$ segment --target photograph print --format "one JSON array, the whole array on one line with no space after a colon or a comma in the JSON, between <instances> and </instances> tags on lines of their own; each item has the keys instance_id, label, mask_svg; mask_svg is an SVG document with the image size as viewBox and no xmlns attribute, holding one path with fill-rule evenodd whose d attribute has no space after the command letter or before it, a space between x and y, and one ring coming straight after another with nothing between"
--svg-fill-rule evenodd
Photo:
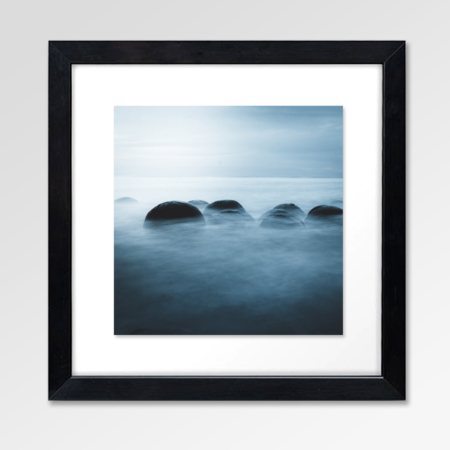
<instances>
[{"instance_id":1,"label":"photograph print","mask_svg":"<svg viewBox=\"0 0 450 450\"><path fill-rule=\"evenodd\" d=\"M343 106L115 106L114 115L114 335L343 335Z\"/></svg>"}]
</instances>

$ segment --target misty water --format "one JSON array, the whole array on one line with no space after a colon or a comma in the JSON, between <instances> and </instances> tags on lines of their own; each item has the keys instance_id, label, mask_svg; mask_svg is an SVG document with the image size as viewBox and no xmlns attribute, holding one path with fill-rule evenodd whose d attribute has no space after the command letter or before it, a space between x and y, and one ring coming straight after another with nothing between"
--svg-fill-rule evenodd
<instances>
[{"instance_id":1,"label":"misty water","mask_svg":"<svg viewBox=\"0 0 450 450\"><path fill-rule=\"evenodd\" d=\"M173 178L115 177L115 198L133 197L140 202L132 205L115 205L115 334L196 335L286 335L303 334L312 335L343 334L343 236L341 224L306 223L305 227L290 230L260 228L257 218L280 203L294 203L306 213L315 206L326 204L342 207L343 179L269 178ZM236 200L255 218L255 222L223 226L219 225L175 225L156 228L143 228L145 215L159 203L174 200L182 201L201 200L211 202L225 199Z\"/></svg>"}]
</instances>

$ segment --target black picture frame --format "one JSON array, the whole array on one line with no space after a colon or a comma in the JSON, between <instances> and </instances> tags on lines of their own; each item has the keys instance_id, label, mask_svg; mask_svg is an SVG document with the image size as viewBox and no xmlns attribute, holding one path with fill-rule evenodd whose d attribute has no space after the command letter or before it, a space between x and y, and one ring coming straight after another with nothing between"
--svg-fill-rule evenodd
<instances>
[{"instance_id":1,"label":"black picture frame","mask_svg":"<svg viewBox=\"0 0 450 450\"><path fill-rule=\"evenodd\" d=\"M148 41L50 41L49 46L49 400L405 400L405 186L405 42L401 41L195 41ZM72 376L72 134L71 130L72 110L71 68L73 64L381 64L383 69L382 204L382 363L380 376L337 376L317 377L297 376L208 376Z\"/></svg>"}]
</instances>

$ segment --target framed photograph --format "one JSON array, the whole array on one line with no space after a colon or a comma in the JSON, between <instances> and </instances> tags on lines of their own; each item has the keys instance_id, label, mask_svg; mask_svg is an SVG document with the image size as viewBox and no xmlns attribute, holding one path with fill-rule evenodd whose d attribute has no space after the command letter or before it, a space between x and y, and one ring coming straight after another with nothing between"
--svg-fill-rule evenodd
<instances>
[{"instance_id":1,"label":"framed photograph","mask_svg":"<svg viewBox=\"0 0 450 450\"><path fill-rule=\"evenodd\" d=\"M49 42L49 400L405 400L405 43L399 41L147 42L57 41Z\"/></svg>"}]
</instances>

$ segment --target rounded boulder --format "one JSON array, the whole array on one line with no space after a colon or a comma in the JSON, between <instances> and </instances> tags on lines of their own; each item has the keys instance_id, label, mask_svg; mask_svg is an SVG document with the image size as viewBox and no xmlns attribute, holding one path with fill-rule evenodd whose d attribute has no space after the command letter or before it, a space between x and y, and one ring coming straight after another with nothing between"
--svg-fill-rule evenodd
<instances>
[{"instance_id":1,"label":"rounded boulder","mask_svg":"<svg viewBox=\"0 0 450 450\"><path fill-rule=\"evenodd\" d=\"M232 200L220 200L212 203L208 205L205 209L203 213L207 216L216 214L226 210L237 211L241 212L246 213L246 212L242 205L236 201Z\"/></svg>"},{"instance_id":2,"label":"rounded boulder","mask_svg":"<svg viewBox=\"0 0 450 450\"><path fill-rule=\"evenodd\" d=\"M262 221L260 225L261 228L282 229L294 229L304 227L303 221L297 219L293 215L286 211L279 209L276 209L269 211L265 214L266 216Z\"/></svg>"},{"instance_id":3,"label":"rounded boulder","mask_svg":"<svg viewBox=\"0 0 450 450\"><path fill-rule=\"evenodd\" d=\"M148 213L145 219L144 224L145 227L182 223L193 223L201 225L205 224L205 220L201 212L194 206L188 203L176 201L170 201L159 204Z\"/></svg>"},{"instance_id":4,"label":"rounded boulder","mask_svg":"<svg viewBox=\"0 0 450 450\"><path fill-rule=\"evenodd\" d=\"M328 205L321 205L312 209L308 214L305 221L314 221L341 222L343 217L343 210L339 207Z\"/></svg>"},{"instance_id":5,"label":"rounded boulder","mask_svg":"<svg viewBox=\"0 0 450 450\"><path fill-rule=\"evenodd\" d=\"M188 203L196 207L201 211L203 211L209 204L208 202L201 200L192 200L188 202Z\"/></svg>"},{"instance_id":6,"label":"rounded boulder","mask_svg":"<svg viewBox=\"0 0 450 450\"><path fill-rule=\"evenodd\" d=\"M261 216L259 220L263 220L268 217L269 214L273 211L279 210L284 211L290 214L298 220L303 220L306 216L306 215L303 210L296 205L291 203L289 204L282 204L278 205L272 209L273 210L268 211Z\"/></svg>"},{"instance_id":7,"label":"rounded boulder","mask_svg":"<svg viewBox=\"0 0 450 450\"><path fill-rule=\"evenodd\" d=\"M244 211L232 210L224 210L215 214L207 216L207 220L209 224L216 225L220 225L247 224L255 221L254 220L253 217Z\"/></svg>"},{"instance_id":8,"label":"rounded boulder","mask_svg":"<svg viewBox=\"0 0 450 450\"><path fill-rule=\"evenodd\" d=\"M121 197L123 198L116 199L114 203L116 204L125 205L137 204L139 202L135 199L130 197Z\"/></svg>"}]
</instances>

